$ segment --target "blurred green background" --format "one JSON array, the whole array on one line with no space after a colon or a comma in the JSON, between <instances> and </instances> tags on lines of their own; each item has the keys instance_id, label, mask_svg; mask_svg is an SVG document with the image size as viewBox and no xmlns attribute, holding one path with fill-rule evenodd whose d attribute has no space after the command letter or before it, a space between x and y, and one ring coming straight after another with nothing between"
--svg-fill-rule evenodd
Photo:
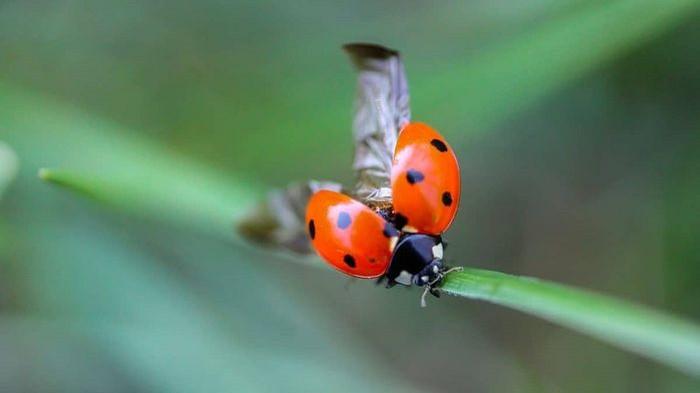
<instances>
[{"instance_id":1,"label":"blurred green background","mask_svg":"<svg viewBox=\"0 0 700 393\"><path fill-rule=\"evenodd\" d=\"M123 2L65 1L0 1L0 142L0 177L11 172L12 148L20 162L17 179L5 189L0 178L0 392L430 391L435 392L696 392L700 382L680 373L538 319L485 303L445 297L420 310L417 290L386 290L364 281L352 281L332 271L301 266L286 255L249 247L234 238L233 219L245 213L266 189L309 178L352 182L350 125L355 76L339 45L352 40L376 42L402 50L410 83L414 118L431 124L444 133L458 153L462 170L463 193L459 217L446 237L448 262L539 277L605 292L700 320L700 12L695 1L485 1L439 3L374 1L330 2ZM97 196L106 206L41 182L36 173L40 167L67 168L145 188L107 187Z\"/></svg>"}]
</instances>

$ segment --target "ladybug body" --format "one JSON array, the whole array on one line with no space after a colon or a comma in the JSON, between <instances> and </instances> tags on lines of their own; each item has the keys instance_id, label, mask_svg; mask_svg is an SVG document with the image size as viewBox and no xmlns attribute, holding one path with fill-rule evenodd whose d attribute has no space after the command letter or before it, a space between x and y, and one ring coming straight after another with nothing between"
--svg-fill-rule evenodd
<instances>
[{"instance_id":1,"label":"ladybug body","mask_svg":"<svg viewBox=\"0 0 700 393\"><path fill-rule=\"evenodd\" d=\"M407 123L399 133L391 171L392 204L379 207L369 203L365 204L339 192L324 190L314 194L307 205L306 216L309 237L316 252L335 268L353 277L385 279L389 288L397 284L423 286L435 296L440 295L435 288L448 271L443 262L443 244L441 235L451 224L458 208L460 193L459 170L456 157L452 150L439 133L423 123Z\"/></svg>"},{"instance_id":2,"label":"ladybug body","mask_svg":"<svg viewBox=\"0 0 700 393\"><path fill-rule=\"evenodd\" d=\"M443 246L441 237L424 234L413 234L410 233L402 235L394 249L389 267L385 274L387 281L387 286L391 287L397 284L424 286L436 280L438 275L443 269Z\"/></svg>"},{"instance_id":3,"label":"ladybug body","mask_svg":"<svg viewBox=\"0 0 700 393\"><path fill-rule=\"evenodd\" d=\"M362 278L376 278L382 276L389 266L392 254L392 249L398 238L398 231L387 221L368 207L348 196L338 192L326 190L322 190L312 196L307 207L306 220L308 228L308 233L314 247L319 255L335 268L351 276Z\"/></svg>"},{"instance_id":4,"label":"ladybug body","mask_svg":"<svg viewBox=\"0 0 700 393\"><path fill-rule=\"evenodd\" d=\"M391 182L395 214L398 228L406 232L414 232L438 235L444 232L450 225L456 214L460 195L460 183L458 163L455 154L439 133L424 123L408 123L401 132L396 146L391 174Z\"/></svg>"}]
</instances>

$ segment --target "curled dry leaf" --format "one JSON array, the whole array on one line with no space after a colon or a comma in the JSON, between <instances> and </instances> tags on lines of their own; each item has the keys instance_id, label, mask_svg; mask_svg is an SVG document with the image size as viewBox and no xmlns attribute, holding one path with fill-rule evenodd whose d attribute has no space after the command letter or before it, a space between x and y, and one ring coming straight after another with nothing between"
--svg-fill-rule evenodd
<instances>
[{"instance_id":1,"label":"curled dry leaf","mask_svg":"<svg viewBox=\"0 0 700 393\"><path fill-rule=\"evenodd\" d=\"M394 151L399 131L410 119L409 94L403 65L397 51L373 44L354 43L343 46L358 71L357 96L355 102L353 126L353 137L355 145L353 168L357 176L357 182L351 194L366 204L391 204L390 174ZM309 181L291 184L284 189L274 191L245 218L238 224L238 231L246 238L267 245L282 247L300 253L312 252L306 233L304 219L307 202L311 195L321 189L341 191L342 185L330 182Z\"/></svg>"}]
</instances>

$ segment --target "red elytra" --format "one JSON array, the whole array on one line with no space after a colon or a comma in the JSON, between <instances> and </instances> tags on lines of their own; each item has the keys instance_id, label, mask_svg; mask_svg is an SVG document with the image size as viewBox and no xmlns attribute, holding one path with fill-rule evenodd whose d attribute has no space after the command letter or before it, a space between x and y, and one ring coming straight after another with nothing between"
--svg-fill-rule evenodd
<instances>
[{"instance_id":1,"label":"red elytra","mask_svg":"<svg viewBox=\"0 0 700 393\"><path fill-rule=\"evenodd\" d=\"M394 227L406 232L413 232L439 236L450 226L458 209L460 194L459 168L455 154L442 136L432 128L422 123L409 123L402 129L397 142L391 175L394 215L393 225L365 205L344 194L326 190L315 193L308 202L306 214L307 230L317 253L333 267L351 276L363 278L374 278L382 276L387 270L391 262L393 247L399 234Z\"/></svg>"},{"instance_id":2,"label":"red elytra","mask_svg":"<svg viewBox=\"0 0 700 393\"><path fill-rule=\"evenodd\" d=\"M379 277L387 270L391 257L391 238L385 235L396 231L387 231L387 222L379 215L363 204L346 195L334 191L322 190L313 195L308 204L306 214L307 229L313 245L318 254L328 262L333 267L351 276L363 278L374 278Z\"/></svg>"},{"instance_id":3,"label":"red elytra","mask_svg":"<svg viewBox=\"0 0 700 393\"><path fill-rule=\"evenodd\" d=\"M409 123L402 129L396 146L391 174L391 179L394 211L399 219L395 222L402 231L440 235L451 225L458 209L461 189L458 163L454 152L441 135L428 125L421 123ZM405 226L401 227L404 221L401 217L405 218Z\"/></svg>"}]
</instances>

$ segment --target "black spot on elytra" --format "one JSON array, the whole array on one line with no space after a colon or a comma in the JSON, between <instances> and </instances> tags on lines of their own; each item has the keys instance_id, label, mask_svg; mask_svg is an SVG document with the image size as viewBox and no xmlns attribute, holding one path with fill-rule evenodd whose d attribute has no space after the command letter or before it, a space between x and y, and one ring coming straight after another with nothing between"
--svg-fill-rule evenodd
<instances>
[{"instance_id":1,"label":"black spot on elytra","mask_svg":"<svg viewBox=\"0 0 700 393\"><path fill-rule=\"evenodd\" d=\"M425 179L423 173L413 169L409 169L406 174L406 178L407 180L410 184L414 184L420 182Z\"/></svg>"},{"instance_id":2,"label":"black spot on elytra","mask_svg":"<svg viewBox=\"0 0 700 393\"><path fill-rule=\"evenodd\" d=\"M343 259L343 260L345 263L347 265L352 268L355 268L356 264L354 257L348 254L346 254Z\"/></svg>"},{"instance_id":3,"label":"black spot on elytra","mask_svg":"<svg viewBox=\"0 0 700 393\"><path fill-rule=\"evenodd\" d=\"M452 193L445 191L442 195L442 202L445 206L449 206L452 204L453 200L451 194Z\"/></svg>"},{"instance_id":4,"label":"black spot on elytra","mask_svg":"<svg viewBox=\"0 0 700 393\"><path fill-rule=\"evenodd\" d=\"M308 228L309 234L312 240L315 239L315 224L313 219L311 220L310 220L308 224Z\"/></svg>"},{"instance_id":5,"label":"black spot on elytra","mask_svg":"<svg viewBox=\"0 0 700 393\"><path fill-rule=\"evenodd\" d=\"M341 212L338 217L337 222L337 226L342 229L345 229L350 226L351 222L351 218L349 214L346 212Z\"/></svg>"},{"instance_id":6,"label":"black spot on elytra","mask_svg":"<svg viewBox=\"0 0 700 393\"><path fill-rule=\"evenodd\" d=\"M391 223L387 222L386 222L382 233L385 237L389 238L394 237L399 235L398 231L397 230Z\"/></svg>"},{"instance_id":7,"label":"black spot on elytra","mask_svg":"<svg viewBox=\"0 0 700 393\"><path fill-rule=\"evenodd\" d=\"M431 145L435 147L438 151L442 152L446 152L448 150L446 144L442 141L438 139L434 139L430 141Z\"/></svg>"},{"instance_id":8,"label":"black spot on elytra","mask_svg":"<svg viewBox=\"0 0 700 393\"><path fill-rule=\"evenodd\" d=\"M394 224L396 228L400 230L401 229L406 225L408 221L406 217L399 213L396 213L394 217Z\"/></svg>"}]
</instances>

